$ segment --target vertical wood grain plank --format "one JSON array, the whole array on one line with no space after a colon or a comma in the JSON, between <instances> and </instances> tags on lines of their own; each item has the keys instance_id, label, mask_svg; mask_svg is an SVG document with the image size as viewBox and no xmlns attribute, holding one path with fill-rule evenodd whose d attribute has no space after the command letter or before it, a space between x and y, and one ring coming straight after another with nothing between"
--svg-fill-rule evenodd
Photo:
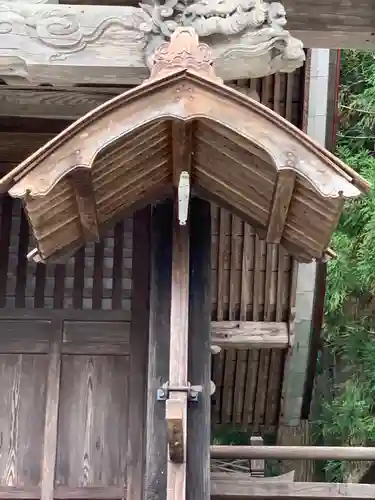
<instances>
[{"instance_id":1,"label":"vertical wood grain plank","mask_svg":"<svg viewBox=\"0 0 375 500\"><path fill-rule=\"evenodd\" d=\"M181 227L177 218L177 206L175 205L175 214L173 220L172 263L171 315L170 324L170 349L169 372L169 382L171 386L180 387L187 386L188 380L188 339L189 317L189 243L190 239L189 224ZM171 458L173 440L169 439L169 449L167 473L167 500L186 500L186 457L187 435L187 393L177 391L169 394L169 398L166 402L166 418L169 419L169 408L179 408L182 428L180 437L183 441L182 460L177 462Z\"/></svg>"},{"instance_id":2,"label":"vertical wood grain plank","mask_svg":"<svg viewBox=\"0 0 375 500\"><path fill-rule=\"evenodd\" d=\"M26 305L27 271L28 266L27 255L26 257L29 241L29 231L27 218L23 210L21 210L20 217L20 224L18 244L18 252L16 276L15 301L15 308L24 308Z\"/></svg>"},{"instance_id":3,"label":"vertical wood grain plank","mask_svg":"<svg viewBox=\"0 0 375 500\"><path fill-rule=\"evenodd\" d=\"M42 470L41 493L41 500L53 500L53 495L56 464L58 424L58 415L60 392L61 366L61 348L62 326L61 322L57 322L52 325L55 328L49 356L49 363L47 385L46 408L45 418L44 439Z\"/></svg>"},{"instance_id":4,"label":"vertical wood grain plank","mask_svg":"<svg viewBox=\"0 0 375 500\"><path fill-rule=\"evenodd\" d=\"M61 264L55 264L54 277L55 283L54 281L53 300L53 308L60 309L64 307L65 280L65 276L66 270L65 265Z\"/></svg>"},{"instance_id":5,"label":"vertical wood grain plank","mask_svg":"<svg viewBox=\"0 0 375 500\"><path fill-rule=\"evenodd\" d=\"M1 210L1 216L0 239L1 243L0 248L0 307L5 307L6 303L6 292L8 271L9 249L11 236L12 214L12 199L8 196L4 196L1 200L2 205Z\"/></svg>"},{"instance_id":6,"label":"vertical wood grain plank","mask_svg":"<svg viewBox=\"0 0 375 500\"><path fill-rule=\"evenodd\" d=\"M147 442L145 488L145 497L149 500L165 500L167 484L167 432L165 418L165 406L163 402L156 401L156 390L168 379L169 369L169 342L170 320L171 282L173 203L169 200L153 207L151 221L151 258L150 281L150 315L149 338L148 371L147 400L147 421L146 430Z\"/></svg>"},{"instance_id":7,"label":"vertical wood grain plank","mask_svg":"<svg viewBox=\"0 0 375 500\"><path fill-rule=\"evenodd\" d=\"M43 308L45 302L44 300L45 296L46 274L46 264L37 264L36 268L35 277L34 303L34 308Z\"/></svg>"},{"instance_id":8,"label":"vertical wood grain plank","mask_svg":"<svg viewBox=\"0 0 375 500\"><path fill-rule=\"evenodd\" d=\"M122 299L122 290L123 268L124 240L124 222L122 221L116 224L114 228L114 240L112 280L113 278L112 310L121 309ZM133 251L133 257L134 255L134 249ZM134 305L135 303L134 299L133 301Z\"/></svg>"},{"instance_id":9,"label":"vertical wood grain plank","mask_svg":"<svg viewBox=\"0 0 375 500\"><path fill-rule=\"evenodd\" d=\"M210 422L211 418L210 377L211 373L210 336L211 304L211 232L210 203L199 199L193 199L191 203L190 214L191 239L190 244L190 280L189 303L189 379L192 384L202 385L203 390L199 397L198 402L190 405L188 417L187 475L187 500L210 500Z\"/></svg>"},{"instance_id":10,"label":"vertical wood grain plank","mask_svg":"<svg viewBox=\"0 0 375 500\"><path fill-rule=\"evenodd\" d=\"M77 252L75 256L74 263L74 269L73 292L73 309L82 309L83 305L84 276L85 264L85 247L81 247Z\"/></svg>"},{"instance_id":11,"label":"vertical wood grain plank","mask_svg":"<svg viewBox=\"0 0 375 500\"><path fill-rule=\"evenodd\" d=\"M95 244L94 263L93 277L92 300L92 308L97 310L101 309L102 305L103 291L103 275L104 253L104 240L102 237L99 242Z\"/></svg>"},{"instance_id":12,"label":"vertical wood grain plank","mask_svg":"<svg viewBox=\"0 0 375 500\"><path fill-rule=\"evenodd\" d=\"M148 354L149 322L149 295L150 273L150 219L151 215L150 206L140 211L135 213L133 225L133 244L132 315L130 344L129 405L129 422L127 468L127 497L136 500L143 500L143 493L145 466L145 435L144 431L146 414L146 396L145 389L147 382L147 372L145 366ZM122 252L121 257L120 262L122 262Z\"/></svg>"}]
</instances>

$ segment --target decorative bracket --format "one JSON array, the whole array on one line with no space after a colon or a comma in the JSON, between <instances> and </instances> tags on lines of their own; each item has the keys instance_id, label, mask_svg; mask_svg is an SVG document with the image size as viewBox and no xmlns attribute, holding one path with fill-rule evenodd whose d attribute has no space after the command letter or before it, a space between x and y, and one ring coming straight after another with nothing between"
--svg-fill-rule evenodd
<instances>
[{"instance_id":1,"label":"decorative bracket","mask_svg":"<svg viewBox=\"0 0 375 500\"><path fill-rule=\"evenodd\" d=\"M178 214L179 224L182 226L186 225L188 217L188 213L190 196L190 174L186 171L182 171L180 175L178 187Z\"/></svg>"}]
</instances>

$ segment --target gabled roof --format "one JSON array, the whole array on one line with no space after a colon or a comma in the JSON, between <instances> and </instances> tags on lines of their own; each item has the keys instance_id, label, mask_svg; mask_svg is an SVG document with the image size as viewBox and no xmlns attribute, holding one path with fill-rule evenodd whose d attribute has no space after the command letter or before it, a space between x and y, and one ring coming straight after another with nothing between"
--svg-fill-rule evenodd
<instances>
[{"instance_id":1,"label":"gabled roof","mask_svg":"<svg viewBox=\"0 0 375 500\"><path fill-rule=\"evenodd\" d=\"M323 256L339 218L345 199L358 196L369 189L368 184L351 169L291 124L261 104L225 85L214 75L207 46L199 43L196 35L192 30L184 28L176 31L169 44L163 45L156 53L150 79L143 84L107 102L77 121L18 166L0 181L0 190L23 200L38 246L33 255L36 260L54 259L81 246L86 240L99 238L107 225L140 206L169 196L178 185L177 172L186 169L190 171L192 188L198 195L206 197L231 210L253 225L268 242L281 244L300 260L307 261ZM181 165L181 157L190 156L190 166Z\"/></svg>"}]
</instances>

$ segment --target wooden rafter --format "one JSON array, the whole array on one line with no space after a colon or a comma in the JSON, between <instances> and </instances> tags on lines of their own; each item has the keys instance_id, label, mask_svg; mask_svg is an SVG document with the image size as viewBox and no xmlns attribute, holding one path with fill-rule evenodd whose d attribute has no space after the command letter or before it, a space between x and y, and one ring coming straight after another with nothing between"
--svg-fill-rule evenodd
<instances>
[{"instance_id":1,"label":"wooden rafter","mask_svg":"<svg viewBox=\"0 0 375 500\"><path fill-rule=\"evenodd\" d=\"M277 180L275 185L272 203L272 207L269 219L266 240L269 243L280 243L284 229L290 204L292 199L296 178L296 171L284 169L278 172Z\"/></svg>"},{"instance_id":2,"label":"wooden rafter","mask_svg":"<svg viewBox=\"0 0 375 500\"><path fill-rule=\"evenodd\" d=\"M0 180L0 191L9 190L11 195L25 200L42 260L53 259L65 250L57 243L57 233L69 235L71 242L66 240L66 249L80 243L80 234L76 228L77 212L71 195L55 198L56 213L49 221L50 231L43 222L48 203L43 197L48 197L54 188L65 194L67 178L76 168L87 168L93 177L97 209L103 226L111 224L115 218L149 198L155 202L155 193L164 192L174 186L178 196L177 215L183 225L187 221L190 188L197 193L204 192L247 222L262 236L268 235L268 241L281 241L286 251L306 262L323 256L342 209L342 200L358 196L369 189L368 184L351 169L313 142L299 130L255 101L230 89L214 73L207 47L199 45L196 33L190 29L178 29L173 35L167 51L160 50L155 56L150 79L142 85L113 99L79 120ZM62 222L58 206L70 207L69 217ZM298 197L293 195L293 180L298 176ZM95 229L90 226L87 232L91 234ZM285 168L292 170L296 173L284 172Z\"/></svg>"},{"instance_id":3,"label":"wooden rafter","mask_svg":"<svg viewBox=\"0 0 375 500\"><path fill-rule=\"evenodd\" d=\"M75 195L80 218L84 240L89 241L99 241L100 237L99 230L99 226L94 192L92 185L91 172L87 169L77 169L71 174L70 179Z\"/></svg>"}]
</instances>

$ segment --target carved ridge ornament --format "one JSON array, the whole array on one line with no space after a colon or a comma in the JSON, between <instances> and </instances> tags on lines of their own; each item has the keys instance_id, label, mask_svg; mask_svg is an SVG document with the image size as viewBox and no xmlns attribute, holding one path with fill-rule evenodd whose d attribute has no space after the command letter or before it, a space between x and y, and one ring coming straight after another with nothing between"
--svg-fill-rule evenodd
<instances>
[{"instance_id":1,"label":"carved ridge ornament","mask_svg":"<svg viewBox=\"0 0 375 500\"><path fill-rule=\"evenodd\" d=\"M219 76L225 80L266 76L278 72L291 72L302 65L305 59L302 42L292 36L286 29L286 11L281 3L258 0L197 0L167 0L161 6L157 0L148 0L152 3L141 3L138 8L131 7L98 9L92 15L86 6L46 5L43 0L35 0L33 4L0 0L0 74L10 83L21 78L48 83L48 75L35 73L30 78L31 62L37 66L60 63L85 66L101 64L86 58L96 58L107 42L109 48L122 42L135 58L143 57L145 66L153 68L153 59L156 49L169 40L178 27L191 27L203 42L207 41L213 50L213 55L219 70ZM120 57L117 50L115 67L121 67ZM111 52L103 52L109 64ZM83 58L79 64L78 56Z\"/></svg>"},{"instance_id":2,"label":"carved ridge ornament","mask_svg":"<svg viewBox=\"0 0 375 500\"><path fill-rule=\"evenodd\" d=\"M219 84L223 83L222 79L217 77L212 66L213 63L211 49L207 44L199 43L198 34L191 28L179 28L171 38L170 42L162 44L155 52L153 59L153 66L151 70L150 78L143 82L146 84L158 78L162 78L179 70L189 70L207 78Z\"/></svg>"}]
</instances>

